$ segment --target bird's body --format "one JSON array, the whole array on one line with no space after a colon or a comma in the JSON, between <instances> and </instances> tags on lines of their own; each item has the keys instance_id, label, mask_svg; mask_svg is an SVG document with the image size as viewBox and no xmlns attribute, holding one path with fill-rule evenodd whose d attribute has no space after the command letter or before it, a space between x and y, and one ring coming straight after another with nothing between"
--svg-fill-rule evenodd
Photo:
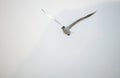
<instances>
[{"instance_id":1,"label":"bird's body","mask_svg":"<svg viewBox=\"0 0 120 78\"><path fill-rule=\"evenodd\" d=\"M61 29L63 30L64 34L68 35L69 37L71 34L71 33L70 29L74 26L76 26L74 25L81 21L93 15L96 11L85 16L81 18L80 18L69 25L68 26L64 26L58 21L52 17L47 14L46 13L43 9L42 10L47 16L51 18L57 23L62 26Z\"/></svg>"},{"instance_id":2,"label":"bird's body","mask_svg":"<svg viewBox=\"0 0 120 78\"><path fill-rule=\"evenodd\" d=\"M61 28L66 35L70 36L71 32L69 28L64 26L62 27Z\"/></svg>"}]
</instances>

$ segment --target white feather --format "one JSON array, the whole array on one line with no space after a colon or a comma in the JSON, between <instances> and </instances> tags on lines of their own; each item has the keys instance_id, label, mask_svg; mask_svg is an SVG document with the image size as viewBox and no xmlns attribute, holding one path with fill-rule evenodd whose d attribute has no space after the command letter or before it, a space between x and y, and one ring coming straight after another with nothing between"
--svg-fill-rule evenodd
<instances>
[{"instance_id":1,"label":"white feather","mask_svg":"<svg viewBox=\"0 0 120 78\"><path fill-rule=\"evenodd\" d=\"M57 23L62 26L62 24L56 19L48 14L42 9L40 10L48 17L53 20Z\"/></svg>"}]
</instances>

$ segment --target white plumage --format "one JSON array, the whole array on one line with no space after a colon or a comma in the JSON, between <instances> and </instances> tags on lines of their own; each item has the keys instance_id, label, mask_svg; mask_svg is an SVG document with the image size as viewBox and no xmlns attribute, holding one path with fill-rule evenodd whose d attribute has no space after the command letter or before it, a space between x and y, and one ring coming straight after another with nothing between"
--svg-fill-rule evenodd
<instances>
[{"instance_id":1,"label":"white plumage","mask_svg":"<svg viewBox=\"0 0 120 78\"><path fill-rule=\"evenodd\" d=\"M78 19L69 25L68 26L64 26L57 20L48 14L42 9L41 9L45 15L52 19L57 23L62 26L61 28L66 35L70 36L71 32L70 29L74 26L76 26L74 25L81 21L91 16L95 13L96 13L96 11L85 16Z\"/></svg>"}]
</instances>

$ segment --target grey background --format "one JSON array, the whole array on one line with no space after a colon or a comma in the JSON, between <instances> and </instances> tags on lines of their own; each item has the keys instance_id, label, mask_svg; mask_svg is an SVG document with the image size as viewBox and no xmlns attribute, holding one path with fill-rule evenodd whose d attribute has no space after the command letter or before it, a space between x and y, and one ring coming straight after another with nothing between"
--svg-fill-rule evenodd
<instances>
[{"instance_id":1,"label":"grey background","mask_svg":"<svg viewBox=\"0 0 120 78\"><path fill-rule=\"evenodd\" d=\"M3 78L34 78L32 77L39 78L59 78L63 77L63 78L67 77L72 78L76 77L78 78L82 77L83 78L119 78L120 76L119 74L120 70L119 65L120 67L120 58L119 60L120 51L119 46L120 48L120 33L119 29L120 29L119 25L120 15L119 17L120 12L119 7L120 7L120 3L118 2L97 1L91 2L93 1L78 1L84 3L80 3L72 1L66 7L66 2L62 1L35 1L9 1L1 1L1 9L0 7L1 13L0 26L1 31L0 36L1 36L0 45L0 77ZM48 18L38 9L43 8L49 13L57 18L61 23L65 25L69 25L72 21L76 20L76 19L96 10L98 12L93 16L78 24L72 29L72 34L69 38L61 32L60 26ZM93 7L85 8L89 6ZM91 5L95 5L94 7ZM50 5L55 4L52 6Z\"/></svg>"},{"instance_id":2,"label":"grey background","mask_svg":"<svg viewBox=\"0 0 120 78\"><path fill-rule=\"evenodd\" d=\"M21 65L19 66L21 67L18 72L17 75L18 78L30 78L34 77L41 78L75 78L73 77L80 78L119 78L120 76L119 74L120 70L119 65L120 67L120 61L119 57L120 53L120 31L119 22L120 18L118 14L120 13L119 8L119 3L111 3L107 4L104 4L94 9L96 10L97 8L97 13L90 18L85 20L82 22L76 25L76 29L75 26L72 31L75 32L69 37L63 34L58 25L53 22L50 24L43 37L43 38L40 43L33 51L32 56ZM68 21L67 17L68 19L73 18L73 20L75 16L73 17L68 17L66 12L62 12L59 16L64 17L62 22L64 23L66 19ZM76 15L74 11L67 11L69 14L69 16ZM77 11L77 17L79 13ZM73 12L71 13L68 12Z\"/></svg>"}]
</instances>

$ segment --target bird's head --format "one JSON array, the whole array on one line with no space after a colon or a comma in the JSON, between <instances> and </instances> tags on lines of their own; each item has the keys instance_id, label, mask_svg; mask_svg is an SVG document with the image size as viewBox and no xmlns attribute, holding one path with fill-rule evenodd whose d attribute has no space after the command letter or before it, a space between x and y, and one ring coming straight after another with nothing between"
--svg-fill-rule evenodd
<instances>
[{"instance_id":1,"label":"bird's head","mask_svg":"<svg viewBox=\"0 0 120 78\"><path fill-rule=\"evenodd\" d=\"M65 29L65 26L62 26L61 29Z\"/></svg>"}]
</instances>

